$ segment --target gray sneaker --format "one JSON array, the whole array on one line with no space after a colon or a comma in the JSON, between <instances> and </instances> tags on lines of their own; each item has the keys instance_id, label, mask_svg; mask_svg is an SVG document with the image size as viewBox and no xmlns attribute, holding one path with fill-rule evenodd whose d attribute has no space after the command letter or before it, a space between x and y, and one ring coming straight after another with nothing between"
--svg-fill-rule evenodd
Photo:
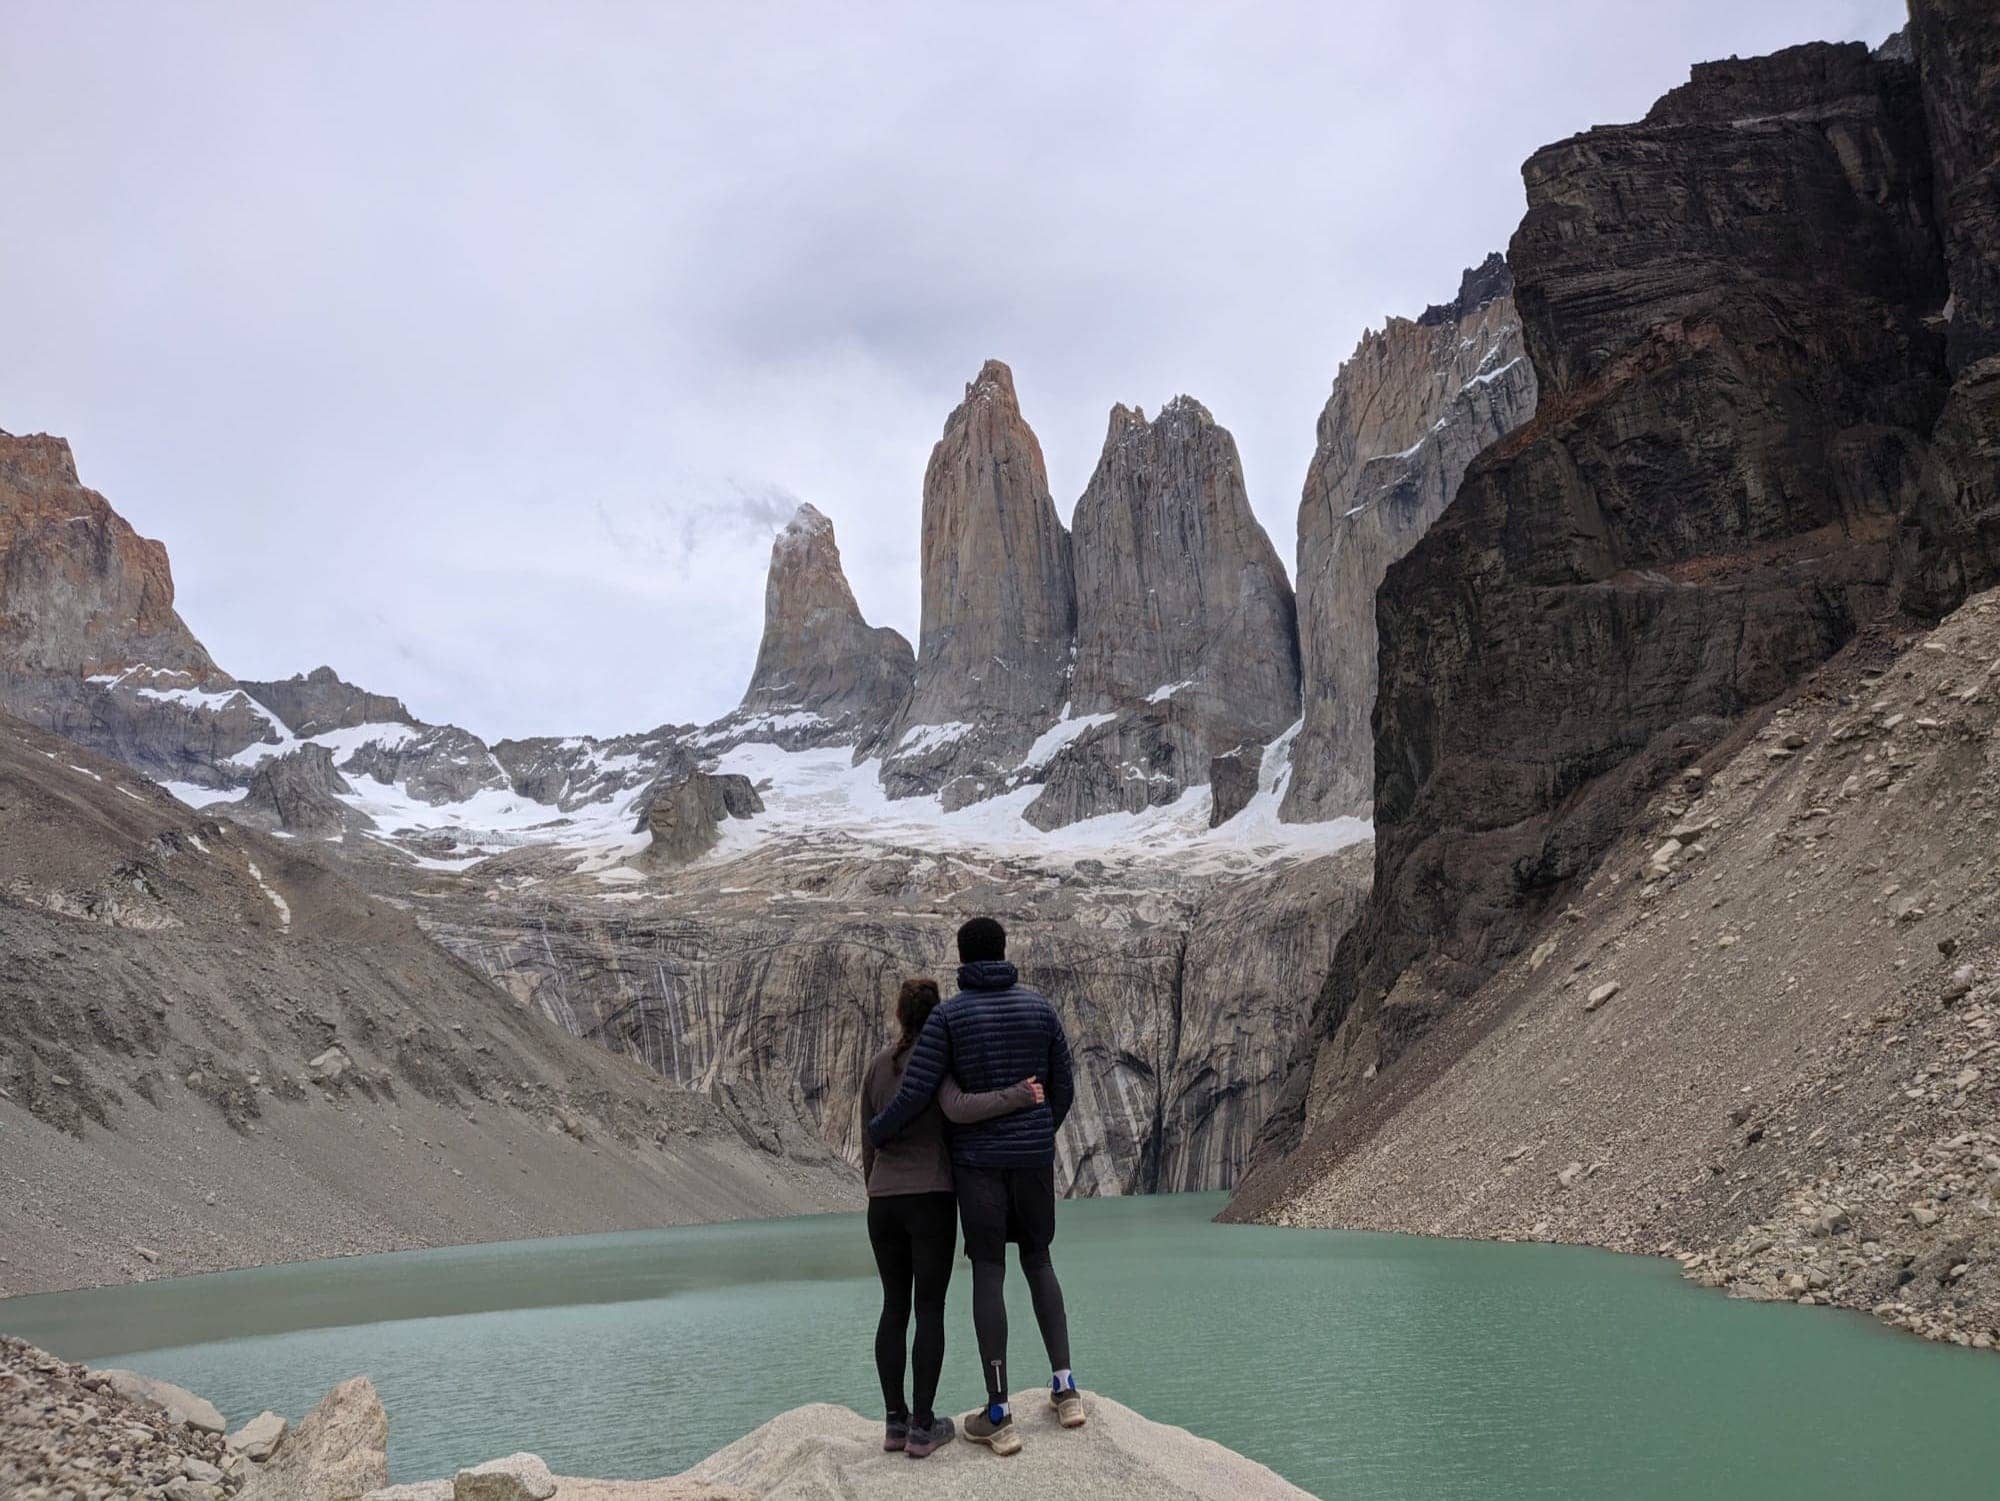
<instances>
[{"instance_id":1,"label":"gray sneaker","mask_svg":"<svg viewBox=\"0 0 2000 1501\"><path fill-rule=\"evenodd\" d=\"M932 1424L926 1427L913 1421L908 1432L905 1451L911 1459L920 1459L926 1457L936 1449L948 1443L955 1437L956 1429L953 1419L945 1415L937 1415Z\"/></svg>"},{"instance_id":2,"label":"gray sneaker","mask_svg":"<svg viewBox=\"0 0 2000 1501\"><path fill-rule=\"evenodd\" d=\"M1061 1425L1066 1428L1083 1427L1087 1421L1087 1412L1083 1398L1077 1387L1073 1383L1062 1388L1052 1388L1050 1400Z\"/></svg>"},{"instance_id":3,"label":"gray sneaker","mask_svg":"<svg viewBox=\"0 0 2000 1501\"><path fill-rule=\"evenodd\" d=\"M1022 1446L1021 1436L1012 1421L1011 1414L1003 1416L997 1424L990 1420L986 1409L981 1409L966 1416L962 1421L962 1429L967 1440L989 1446L996 1455L1006 1456L1018 1453Z\"/></svg>"}]
</instances>

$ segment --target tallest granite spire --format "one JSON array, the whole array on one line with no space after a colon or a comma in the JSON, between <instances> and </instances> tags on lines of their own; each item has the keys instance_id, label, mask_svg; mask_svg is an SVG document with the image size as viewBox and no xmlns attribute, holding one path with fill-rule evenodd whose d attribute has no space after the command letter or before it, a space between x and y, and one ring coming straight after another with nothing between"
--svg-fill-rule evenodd
<instances>
[{"instance_id":1,"label":"tallest granite spire","mask_svg":"<svg viewBox=\"0 0 2000 1501\"><path fill-rule=\"evenodd\" d=\"M927 467L923 497L921 627L915 686L908 709L885 745L884 781L893 796L944 791L948 803L959 804L983 797L1059 714L1066 699L1076 612L1069 536L1058 517L1039 444L1022 416L1008 366L989 359L948 419Z\"/></svg>"}]
</instances>

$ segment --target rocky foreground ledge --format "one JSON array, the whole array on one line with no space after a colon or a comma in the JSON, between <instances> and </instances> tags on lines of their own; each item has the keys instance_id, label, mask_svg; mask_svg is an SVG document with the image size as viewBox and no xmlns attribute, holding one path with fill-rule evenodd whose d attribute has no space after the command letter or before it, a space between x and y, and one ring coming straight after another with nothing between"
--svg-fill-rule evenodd
<instances>
[{"instance_id":1,"label":"rocky foreground ledge","mask_svg":"<svg viewBox=\"0 0 2000 1501\"><path fill-rule=\"evenodd\" d=\"M1092 1395L1088 1427L1068 1432L1057 1424L1039 1387L1013 1398L1025 1441L1021 1454L1002 1459L961 1440L919 1462L880 1450L880 1424L841 1406L814 1403L783 1414L678 1476L632 1482L558 1477L534 1454L516 1454L468 1468L447 1479L391 1487L387 1468L388 1414L366 1376L342 1382L296 1424L266 1412L230 1434L213 1405L177 1387L129 1372L96 1370L62 1361L21 1341L0 1337L0 1498L10 1501L463 1501L849 1501L1039 1500L1145 1497L1153 1501L1310 1501L1310 1496L1263 1466L1184 1429L1156 1423L1117 1403Z\"/></svg>"}]
</instances>

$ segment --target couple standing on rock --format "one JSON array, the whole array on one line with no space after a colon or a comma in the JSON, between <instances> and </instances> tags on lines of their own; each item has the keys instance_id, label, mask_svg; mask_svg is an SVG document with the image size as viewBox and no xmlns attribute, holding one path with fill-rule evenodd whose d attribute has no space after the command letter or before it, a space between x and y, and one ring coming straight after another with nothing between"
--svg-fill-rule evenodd
<instances>
[{"instance_id":1,"label":"couple standing on rock","mask_svg":"<svg viewBox=\"0 0 2000 1501\"><path fill-rule=\"evenodd\" d=\"M1063 1427L1083 1426L1087 1415L1072 1372L1064 1300L1048 1251L1055 1232L1054 1140L1073 1102L1074 1084L1067 1035L1050 1001L1022 984L1005 954L1006 933L996 920L976 917L958 930L959 992L942 1004L935 980L905 981L895 1006L900 1037L870 1062L862 1092L869 1234L885 1294L874 1350L888 1415L885 1447L921 1459L955 1435L954 1421L933 1411L944 1351L944 1307L960 1220L974 1281L974 1321L988 1404L963 1420L964 1435L1003 1456L1018 1452L1022 1442L1010 1411L1006 1367L1005 1246L1015 1241L1053 1373L1049 1397ZM914 1303L913 1400L904 1404L905 1340Z\"/></svg>"}]
</instances>

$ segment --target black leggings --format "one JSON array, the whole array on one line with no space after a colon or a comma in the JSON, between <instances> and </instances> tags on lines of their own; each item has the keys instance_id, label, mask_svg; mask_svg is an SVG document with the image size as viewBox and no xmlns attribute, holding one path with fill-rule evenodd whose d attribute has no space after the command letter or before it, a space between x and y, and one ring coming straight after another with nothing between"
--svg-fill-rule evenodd
<instances>
[{"instance_id":1,"label":"black leggings","mask_svg":"<svg viewBox=\"0 0 2000 1501\"><path fill-rule=\"evenodd\" d=\"M975 1330L990 1404L1005 1403L1008 1396L1006 1361L1008 1326L1004 1292L1005 1260L985 1259L973 1261ZM1065 1304L1047 1247L1020 1250L1021 1268L1029 1286L1034 1311L1053 1372L1069 1369L1071 1362Z\"/></svg>"},{"instance_id":2,"label":"black leggings","mask_svg":"<svg viewBox=\"0 0 2000 1501\"><path fill-rule=\"evenodd\" d=\"M886 1409L890 1417L906 1414L927 1426L934 1418L933 1407L944 1355L944 1309L957 1238L955 1198L951 1191L871 1197L868 1205L867 1228L883 1287L883 1307L876 1334L875 1356ZM904 1406L905 1345L914 1296L916 1330L910 1353L915 1372L910 1405Z\"/></svg>"}]
</instances>

